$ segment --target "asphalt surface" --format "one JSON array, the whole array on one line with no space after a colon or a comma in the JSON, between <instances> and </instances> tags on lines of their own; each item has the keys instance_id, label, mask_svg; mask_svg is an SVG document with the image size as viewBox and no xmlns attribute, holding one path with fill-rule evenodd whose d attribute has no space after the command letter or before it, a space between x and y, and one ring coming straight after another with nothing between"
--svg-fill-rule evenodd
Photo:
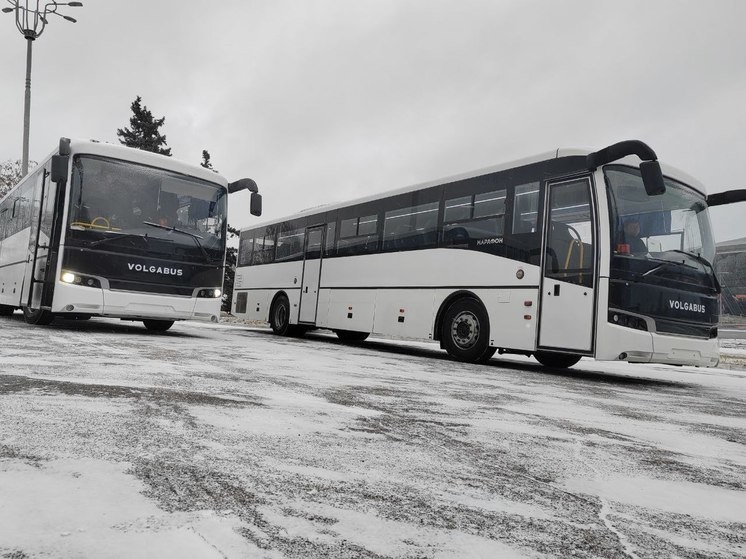
<instances>
[{"instance_id":1,"label":"asphalt surface","mask_svg":"<svg viewBox=\"0 0 746 559\"><path fill-rule=\"evenodd\" d=\"M639 557L743 557L746 553L746 374L743 370L606 364L583 359L573 370L544 369L531 359L493 360L488 365L465 365L448 360L436 346L375 339L353 347L321 333L300 339L279 338L258 327L181 323L165 334L148 334L140 324L97 319L32 328L17 314L0 320L0 482L10 474L42 477L62 460L123 465L124 473L138 482L139 494L160 511L160 527L147 523L114 526L132 538L155 537L172 518L186 525L199 515L211 514L232 524L231 536L199 534L217 557ZM0 558L57 557L45 545L48 527L39 524L31 540L0 530ZM102 541L96 554L69 535L61 556L130 556L128 549L115 549ZM0 494L0 517L50 504L17 502Z\"/></svg>"}]
</instances>

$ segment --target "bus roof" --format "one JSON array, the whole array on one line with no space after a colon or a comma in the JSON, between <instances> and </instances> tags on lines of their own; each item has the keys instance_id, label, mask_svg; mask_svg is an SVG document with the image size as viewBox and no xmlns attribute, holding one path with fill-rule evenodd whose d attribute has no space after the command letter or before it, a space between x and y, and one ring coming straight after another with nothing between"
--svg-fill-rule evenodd
<instances>
[{"instance_id":1,"label":"bus roof","mask_svg":"<svg viewBox=\"0 0 746 559\"><path fill-rule=\"evenodd\" d=\"M363 203L443 184L447 184L480 176L549 160L577 156L584 157L590 154L593 150L578 148L560 148L555 150L459 174L382 192L346 201L330 203L308 208L287 216L266 221L242 228L241 230L250 230L281 222L288 221ZM663 174L677 179L697 189L706 195L706 191L701 182L678 169L665 164L660 163ZM614 162L614 164L622 164L639 167L640 160L633 156L628 156Z\"/></svg>"},{"instance_id":2,"label":"bus roof","mask_svg":"<svg viewBox=\"0 0 746 559\"><path fill-rule=\"evenodd\" d=\"M86 154L125 160L144 165L161 168L198 178L227 187L228 181L220 174L196 164L187 163L171 157L135 148L93 140L71 139L70 145L72 154Z\"/></svg>"}]
</instances>

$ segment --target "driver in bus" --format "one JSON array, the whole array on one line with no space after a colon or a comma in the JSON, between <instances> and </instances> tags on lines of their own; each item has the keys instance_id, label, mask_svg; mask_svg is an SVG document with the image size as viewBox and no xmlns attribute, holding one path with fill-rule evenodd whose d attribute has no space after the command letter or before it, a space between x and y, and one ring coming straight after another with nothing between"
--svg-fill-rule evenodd
<instances>
[{"instance_id":1,"label":"driver in bus","mask_svg":"<svg viewBox=\"0 0 746 559\"><path fill-rule=\"evenodd\" d=\"M624 222L624 242L629 246L629 254L636 255L647 254L648 250L647 247L640 237L641 226L639 220L636 218L632 218Z\"/></svg>"}]
</instances>

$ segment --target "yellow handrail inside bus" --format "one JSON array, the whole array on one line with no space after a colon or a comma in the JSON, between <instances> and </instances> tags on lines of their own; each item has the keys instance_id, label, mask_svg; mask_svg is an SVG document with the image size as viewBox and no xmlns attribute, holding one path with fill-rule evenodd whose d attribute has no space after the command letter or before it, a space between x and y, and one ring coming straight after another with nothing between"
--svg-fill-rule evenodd
<instances>
[{"instance_id":1,"label":"yellow handrail inside bus","mask_svg":"<svg viewBox=\"0 0 746 559\"><path fill-rule=\"evenodd\" d=\"M116 231L121 231L121 228L111 227L109 220L100 216L95 218L89 222L79 221L75 221L70 224L71 227L81 227L91 229L107 230Z\"/></svg>"},{"instance_id":2,"label":"yellow handrail inside bus","mask_svg":"<svg viewBox=\"0 0 746 559\"><path fill-rule=\"evenodd\" d=\"M566 278L568 274L567 271L570 267L570 262L574 248L575 246L579 247L579 263L578 269L582 270L584 260L584 245L580 239L573 239L569 244L564 266L565 274ZM579 275L579 279L582 284L583 279L583 275L581 270Z\"/></svg>"}]
</instances>

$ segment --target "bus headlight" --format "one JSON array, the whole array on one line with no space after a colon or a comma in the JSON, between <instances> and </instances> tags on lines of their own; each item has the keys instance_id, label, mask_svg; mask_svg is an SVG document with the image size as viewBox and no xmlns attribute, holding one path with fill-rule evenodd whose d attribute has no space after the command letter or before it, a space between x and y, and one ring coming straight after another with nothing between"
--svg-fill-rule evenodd
<instances>
[{"instance_id":1,"label":"bus headlight","mask_svg":"<svg viewBox=\"0 0 746 559\"><path fill-rule=\"evenodd\" d=\"M217 298L221 297L222 293L221 289L213 288L207 289L200 289L197 293L197 298Z\"/></svg>"},{"instance_id":2,"label":"bus headlight","mask_svg":"<svg viewBox=\"0 0 746 559\"><path fill-rule=\"evenodd\" d=\"M609 311L608 320L610 323L639 330L648 331L648 327L646 322L644 319L616 311Z\"/></svg>"},{"instance_id":3,"label":"bus headlight","mask_svg":"<svg viewBox=\"0 0 746 559\"><path fill-rule=\"evenodd\" d=\"M100 288L102 283L96 278L88 276L76 274L72 272L67 271L63 271L60 278L63 283L78 285L89 287Z\"/></svg>"}]
</instances>

